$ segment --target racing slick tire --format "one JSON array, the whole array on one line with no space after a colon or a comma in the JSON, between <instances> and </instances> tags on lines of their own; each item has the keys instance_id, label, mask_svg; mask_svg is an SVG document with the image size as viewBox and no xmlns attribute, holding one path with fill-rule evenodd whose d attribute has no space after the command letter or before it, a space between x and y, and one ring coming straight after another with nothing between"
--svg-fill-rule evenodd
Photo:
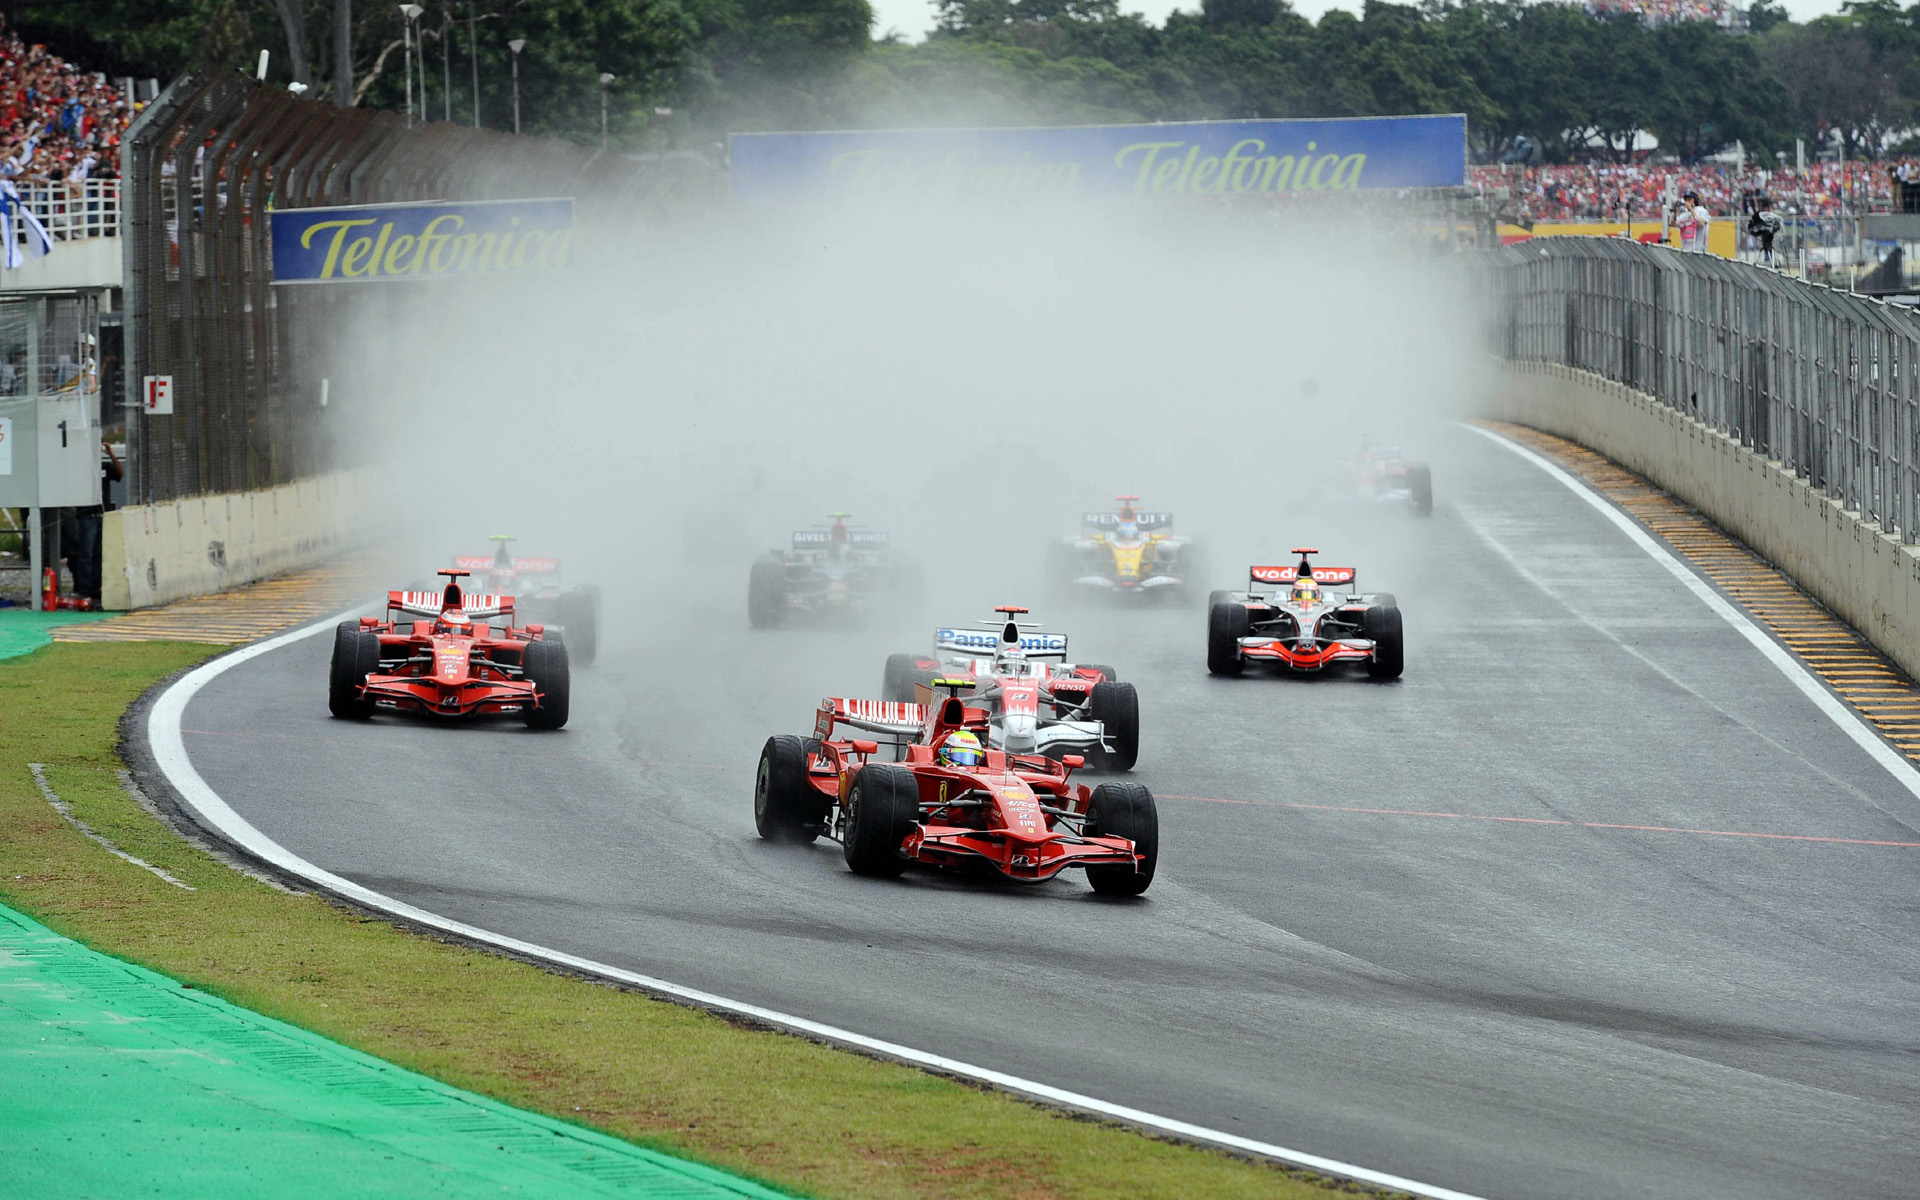
<instances>
[{"instance_id":1,"label":"racing slick tire","mask_svg":"<svg viewBox=\"0 0 1920 1200\"><path fill-rule=\"evenodd\" d=\"M523 709L523 721L531 729L559 729L566 724L569 716L570 674L567 646L562 642L542 639L528 642L523 652L522 668L525 679L535 685L540 695L540 703Z\"/></svg>"},{"instance_id":2,"label":"racing slick tire","mask_svg":"<svg viewBox=\"0 0 1920 1200\"><path fill-rule=\"evenodd\" d=\"M1424 464L1409 465L1406 472L1409 495L1409 503L1415 514L1422 516L1431 516L1433 509L1433 495L1430 466Z\"/></svg>"},{"instance_id":3,"label":"racing slick tire","mask_svg":"<svg viewBox=\"0 0 1920 1200\"><path fill-rule=\"evenodd\" d=\"M329 674L329 709L334 717L361 720L371 717L374 711L373 703L362 698L359 691L368 675L378 669L380 646L378 635L362 629L357 622L343 622L337 627Z\"/></svg>"},{"instance_id":4,"label":"racing slick tire","mask_svg":"<svg viewBox=\"0 0 1920 1200\"><path fill-rule=\"evenodd\" d=\"M1139 739L1139 711L1136 691L1132 683L1100 682L1091 691L1089 709L1092 719L1102 723L1104 736L1113 749L1096 751L1097 764L1104 769L1123 772L1132 770L1137 760Z\"/></svg>"},{"instance_id":5,"label":"racing slick tire","mask_svg":"<svg viewBox=\"0 0 1920 1200\"><path fill-rule=\"evenodd\" d=\"M1080 664L1081 669L1088 669L1100 672L1104 680L1115 683L1119 682L1115 669L1105 664Z\"/></svg>"},{"instance_id":6,"label":"racing slick tire","mask_svg":"<svg viewBox=\"0 0 1920 1200\"><path fill-rule=\"evenodd\" d=\"M1240 656L1238 639L1247 635L1250 626L1249 611L1242 605L1230 602L1212 604L1209 615L1207 647L1207 664L1210 673L1221 676L1239 676L1244 668L1244 663Z\"/></svg>"},{"instance_id":7,"label":"racing slick tire","mask_svg":"<svg viewBox=\"0 0 1920 1200\"><path fill-rule=\"evenodd\" d=\"M1157 810L1151 793L1144 785L1129 783L1100 784L1094 789L1084 831L1089 836L1117 836L1129 839L1142 857L1135 869L1116 865L1087 867L1086 872L1089 883L1097 893L1119 895L1141 895L1151 886L1157 864L1158 830Z\"/></svg>"},{"instance_id":8,"label":"racing slick tire","mask_svg":"<svg viewBox=\"0 0 1920 1200\"><path fill-rule=\"evenodd\" d=\"M882 698L888 701L909 702L913 700L914 685L919 672L917 664L918 655L910 653L889 654L883 673Z\"/></svg>"},{"instance_id":9,"label":"racing slick tire","mask_svg":"<svg viewBox=\"0 0 1920 1200\"><path fill-rule=\"evenodd\" d=\"M748 613L750 626L754 628L773 628L779 625L786 605L787 595L784 563L773 559L764 559L753 563L749 579Z\"/></svg>"},{"instance_id":10,"label":"racing slick tire","mask_svg":"<svg viewBox=\"0 0 1920 1200\"><path fill-rule=\"evenodd\" d=\"M819 836L829 803L828 799L808 784L807 776L808 757L819 744L789 735L778 735L767 739L760 758L754 790L754 819L759 836L766 840L789 844L810 844Z\"/></svg>"},{"instance_id":11,"label":"racing slick tire","mask_svg":"<svg viewBox=\"0 0 1920 1200\"><path fill-rule=\"evenodd\" d=\"M578 659L583 666L592 665L597 655L599 612L597 589L579 588L563 593L559 599L559 624L566 633L570 659Z\"/></svg>"},{"instance_id":12,"label":"racing slick tire","mask_svg":"<svg viewBox=\"0 0 1920 1200\"><path fill-rule=\"evenodd\" d=\"M868 764L855 775L848 796L848 808L843 846L846 863L855 874L876 877L897 877L909 865L900 851L903 843L920 817L918 780L908 768L887 764Z\"/></svg>"},{"instance_id":13,"label":"racing slick tire","mask_svg":"<svg viewBox=\"0 0 1920 1200\"><path fill-rule=\"evenodd\" d=\"M1404 644L1401 612L1397 606L1377 605L1366 610L1362 615L1363 635L1375 642L1374 657L1368 662L1368 675L1377 680L1397 679L1402 675L1404 664Z\"/></svg>"}]
</instances>

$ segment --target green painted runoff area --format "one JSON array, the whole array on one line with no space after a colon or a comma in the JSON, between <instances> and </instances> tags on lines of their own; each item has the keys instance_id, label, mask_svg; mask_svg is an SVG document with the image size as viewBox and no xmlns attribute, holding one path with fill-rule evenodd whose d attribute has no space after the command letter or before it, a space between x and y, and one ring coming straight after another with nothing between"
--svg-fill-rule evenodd
<instances>
[{"instance_id":1,"label":"green painted runoff area","mask_svg":"<svg viewBox=\"0 0 1920 1200\"><path fill-rule=\"evenodd\" d=\"M23 655L50 643L49 631L55 627L105 619L119 614L107 612L85 612L69 610L52 612L35 612L25 606L0 608L0 659Z\"/></svg>"},{"instance_id":2,"label":"green painted runoff area","mask_svg":"<svg viewBox=\"0 0 1920 1200\"><path fill-rule=\"evenodd\" d=\"M750 1181L464 1092L197 991L151 971L92 951L0 905L0 1196L58 1200L85 1197L340 1199L368 1197L641 1197L650 1200L775 1200L780 1194Z\"/></svg>"}]
</instances>

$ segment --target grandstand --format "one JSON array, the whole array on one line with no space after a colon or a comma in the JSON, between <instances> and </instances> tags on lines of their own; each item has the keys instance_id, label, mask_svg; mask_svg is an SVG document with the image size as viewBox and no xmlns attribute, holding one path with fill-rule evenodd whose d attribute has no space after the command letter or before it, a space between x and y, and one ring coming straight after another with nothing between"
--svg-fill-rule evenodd
<instances>
[{"instance_id":1,"label":"grandstand","mask_svg":"<svg viewBox=\"0 0 1920 1200\"><path fill-rule=\"evenodd\" d=\"M1745 9L1722 0L1571 0L1593 16L1636 15L1651 26L1690 21L1709 21L1731 32L1745 33L1748 29L1748 17Z\"/></svg>"}]
</instances>

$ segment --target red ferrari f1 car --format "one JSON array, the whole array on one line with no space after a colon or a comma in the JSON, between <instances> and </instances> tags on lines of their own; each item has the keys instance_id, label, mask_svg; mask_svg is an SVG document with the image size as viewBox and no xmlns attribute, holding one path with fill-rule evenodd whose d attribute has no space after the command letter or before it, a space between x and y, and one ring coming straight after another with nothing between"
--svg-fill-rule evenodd
<instances>
[{"instance_id":1,"label":"red ferrari f1 car","mask_svg":"<svg viewBox=\"0 0 1920 1200\"><path fill-rule=\"evenodd\" d=\"M758 834L768 840L803 843L824 835L841 843L849 869L867 876L897 876L911 863L954 867L985 866L1016 882L1042 882L1069 868L1083 868L1096 892L1135 895L1148 890L1157 862L1158 822L1152 794L1139 784L1106 784L1090 789L1068 778L1085 760L1073 754L1056 761L1041 756L1013 754L987 747L989 713L960 699L974 681L940 679L933 684L948 695L929 704L833 698L821 701L813 739L783 735L770 738L762 751L755 784L754 809ZM905 753L901 762L875 762L879 741L837 736L843 728L886 735Z\"/></svg>"},{"instance_id":2,"label":"red ferrari f1 car","mask_svg":"<svg viewBox=\"0 0 1920 1200\"><path fill-rule=\"evenodd\" d=\"M1251 566L1248 592L1215 591L1210 598L1207 661L1211 674L1238 676L1249 663L1271 663L1299 672L1315 672L1340 663L1364 664L1371 678L1392 679L1402 675L1404 663L1402 617L1393 594L1359 594L1355 588L1356 571L1349 567L1314 567L1308 557L1319 552L1312 548L1294 548L1301 560L1294 566ZM1273 591L1260 592L1260 585L1272 586Z\"/></svg>"},{"instance_id":3,"label":"red ferrari f1 car","mask_svg":"<svg viewBox=\"0 0 1920 1200\"><path fill-rule=\"evenodd\" d=\"M543 625L515 626L513 596L464 594L457 581L469 572L457 569L437 572L449 579L444 591L389 591L386 619L369 616L337 627L329 678L329 708L336 718L365 719L381 708L453 717L517 713L532 728L555 729L565 726L569 713L570 673L565 645L545 640ZM484 619L504 615L505 626L492 627ZM402 622L402 613L427 619Z\"/></svg>"}]
</instances>

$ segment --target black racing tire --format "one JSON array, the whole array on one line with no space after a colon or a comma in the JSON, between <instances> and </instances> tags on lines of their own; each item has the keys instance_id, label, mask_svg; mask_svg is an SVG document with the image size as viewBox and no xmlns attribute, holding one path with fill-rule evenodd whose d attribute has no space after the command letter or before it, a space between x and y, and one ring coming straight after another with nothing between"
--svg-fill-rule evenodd
<instances>
[{"instance_id":1,"label":"black racing tire","mask_svg":"<svg viewBox=\"0 0 1920 1200\"><path fill-rule=\"evenodd\" d=\"M775 559L764 559L753 563L750 574L748 602L749 625L754 628L771 628L779 626L786 607L787 597L785 564Z\"/></svg>"},{"instance_id":2,"label":"black racing tire","mask_svg":"<svg viewBox=\"0 0 1920 1200\"><path fill-rule=\"evenodd\" d=\"M1375 642L1374 658L1368 664L1368 675L1377 680L1397 679L1402 675L1404 666L1404 643L1401 611L1397 606L1377 605L1366 610L1362 615L1363 635Z\"/></svg>"},{"instance_id":3,"label":"black racing tire","mask_svg":"<svg viewBox=\"0 0 1920 1200\"><path fill-rule=\"evenodd\" d=\"M1408 467L1406 471L1410 505L1415 514L1422 516L1431 516L1433 509L1433 494L1430 467L1426 464L1415 464Z\"/></svg>"},{"instance_id":4,"label":"black racing tire","mask_svg":"<svg viewBox=\"0 0 1920 1200\"><path fill-rule=\"evenodd\" d=\"M1104 664L1079 664L1080 668L1098 671L1106 681L1118 683L1117 672L1111 666Z\"/></svg>"},{"instance_id":5,"label":"black racing tire","mask_svg":"<svg viewBox=\"0 0 1920 1200\"><path fill-rule=\"evenodd\" d=\"M898 653L888 656L883 673L882 698L889 701L912 702L915 696L915 686L923 672L917 665L918 655L911 653Z\"/></svg>"},{"instance_id":6,"label":"black racing tire","mask_svg":"<svg viewBox=\"0 0 1920 1200\"><path fill-rule=\"evenodd\" d=\"M597 589L577 588L563 592L558 603L560 627L566 632L570 659L588 667L596 659L599 628Z\"/></svg>"},{"instance_id":7,"label":"black racing tire","mask_svg":"<svg viewBox=\"0 0 1920 1200\"><path fill-rule=\"evenodd\" d=\"M1208 599L1209 613L1213 607L1220 604L1232 602L1235 594L1231 589L1217 589L1210 592Z\"/></svg>"},{"instance_id":8,"label":"black racing tire","mask_svg":"<svg viewBox=\"0 0 1920 1200\"><path fill-rule=\"evenodd\" d=\"M1143 785L1131 783L1106 783L1094 788L1084 832L1090 836L1115 836L1128 838L1143 857L1135 869L1117 865L1088 867L1086 871L1089 883L1097 893L1136 896L1145 892L1152 883L1157 863L1158 833L1157 809L1151 792Z\"/></svg>"},{"instance_id":9,"label":"black racing tire","mask_svg":"<svg viewBox=\"0 0 1920 1200\"><path fill-rule=\"evenodd\" d=\"M534 684L539 694L539 702L522 710L522 718L529 728L550 730L562 728L568 722L570 702L570 673L568 649L564 642L548 641L544 637L527 643L523 651L522 666L525 679Z\"/></svg>"},{"instance_id":10,"label":"black racing tire","mask_svg":"<svg viewBox=\"0 0 1920 1200\"><path fill-rule=\"evenodd\" d=\"M902 844L920 817L918 781L910 770L898 765L869 763L855 775L849 793L843 845L845 861L854 873L874 877L896 877L909 865L901 852Z\"/></svg>"},{"instance_id":11,"label":"black racing tire","mask_svg":"<svg viewBox=\"0 0 1920 1200\"><path fill-rule=\"evenodd\" d=\"M1089 709L1092 719L1102 723L1104 736L1113 749L1095 752L1098 763L1103 769L1122 772L1132 770L1137 760L1139 744L1139 709L1136 690L1131 683L1100 682L1091 691Z\"/></svg>"},{"instance_id":12,"label":"black racing tire","mask_svg":"<svg viewBox=\"0 0 1920 1200\"><path fill-rule=\"evenodd\" d=\"M757 770L754 797L754 819L759 836L766 840L789 844L809 844L818 837L830 803L828 799L809 784L807 774L808 758L818 744L792 735L776 735L765 742Z\"/></svg>"},{"instance_id":13,"label":"black racing tire","mask_svg":"<svg viewBox=\"0 0 1920 1200\"><path fill-rule=\"evenodd\" d=\"M1239 676L1245 668L1239 653L1238 638L1246 636L1250 627L1249 613L1245 606L1237 603L1227 602L1212 605L1209 614L1207 646L1207 662L1210 673L1220 676Z\"/></svg>"},{"instance_id":14,"label":"black racing tire","mask_svg":"<svg viewBox=\"0 0 1920 1200\"><path fill-rule=\"evenodd\" d=\"M336 718L362 720L373 716L374 704L361 697L360 690L368 675L377 670L379 665L380 645L378 634L362 629L357 622L343 622L337 628L330 666L328 699L330 712Z\"/></svg>"},{"instance_id":15,"label":"black racing tire","mask_svg":"<svg viewBox=\"0 0 1920 1200\"><path fill-rule=\"evenodd\" d=\"M1371 597L1373 606L1378 607L1397 607L1397 599L1393 593L1376 593Z\"/></svg>"}]
</instances>

